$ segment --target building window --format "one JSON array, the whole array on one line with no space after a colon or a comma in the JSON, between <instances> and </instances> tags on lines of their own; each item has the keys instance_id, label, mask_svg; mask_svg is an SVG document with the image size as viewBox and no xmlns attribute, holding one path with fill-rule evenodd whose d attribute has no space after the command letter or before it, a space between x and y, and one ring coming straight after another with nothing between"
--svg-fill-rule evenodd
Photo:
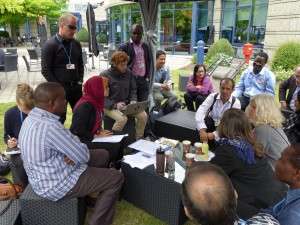
<instances>
[{"instance_id":1,"label":"building window","mask_svg":"<svg viewBox=\"0 0 300 225\"><path fill-rule=\"evenodd\" d=\"M266 22L267 16L268 0L223 0L222 5L222 12L221 35L222 37L228 39L231 43L236 44L240 44L248 42L255 44L263 44L265 33Z\"/></svg>"}]
</instances>

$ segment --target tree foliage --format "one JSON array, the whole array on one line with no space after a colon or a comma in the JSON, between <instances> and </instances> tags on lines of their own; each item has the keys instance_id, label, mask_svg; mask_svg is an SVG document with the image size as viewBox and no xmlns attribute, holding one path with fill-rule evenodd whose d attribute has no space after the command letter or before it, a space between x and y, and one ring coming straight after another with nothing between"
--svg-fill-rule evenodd
<instances>
[{"instance_id":1,"label":"tree foliage","mask_svg":"<svg viewBox=\"0 0 300 225\"><path fill-rule=\"evenodd\" d=\"M0 24L5 24L18 25L24 23L27 18L33 20L40 16L47 16L47 18L57 18L62 12L66 6L66 0L8 0L0 0Z\"/></svg>"}]
</instances>

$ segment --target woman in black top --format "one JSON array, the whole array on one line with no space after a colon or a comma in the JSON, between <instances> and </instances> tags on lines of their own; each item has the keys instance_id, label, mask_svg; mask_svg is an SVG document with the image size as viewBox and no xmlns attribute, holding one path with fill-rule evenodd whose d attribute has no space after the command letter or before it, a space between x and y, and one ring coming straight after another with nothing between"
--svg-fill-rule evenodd
<instances>
[{"instance_id":1,"label":"woman in black top","mask_svg":"<svg viewBox=\"0 0 300 225\"><path fill-rule=\"evenodd\" d=\"M273 172L265 157L264 156L263 147L255 141L250 122L243 111L236 109L229 109L224 113L219 126L218 127L218 133L220 138L219 145L215 150L215 157L210 161L213 163L221 167L229 176L238 194L238 214L242 219L247 219L257 213L259 209L269 207L281 199L284 195L286 190L286 186L275 179Z\"/></svg>"},{"instance_id":2,"label":"woman in black top","mask_svg":"<svg viewBox=\"0 0 300 225\"><path fill-rule=\"evenodd\" d=\"M122 145L119 143L97 143L91 141L97 136L103 136L112 135L111 131L103 130L102 127L102 119L104 104L104 97L108 95L107 83L107 79L103 77L97 76L93 76L85 82L83 90L83 95L80 99L76 104L74 108L72 122L70 129L73 134L78 136L82 142L86 144L91 149L99 148L103 148L109 151L111 161L116 161L122 159Z\"/></svg>"}]
</instances>

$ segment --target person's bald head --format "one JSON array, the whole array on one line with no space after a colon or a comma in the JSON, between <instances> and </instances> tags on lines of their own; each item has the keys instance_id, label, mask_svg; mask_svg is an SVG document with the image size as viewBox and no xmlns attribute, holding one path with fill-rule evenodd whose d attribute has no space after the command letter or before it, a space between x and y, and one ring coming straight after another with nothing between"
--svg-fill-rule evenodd
<instances>
[{"instance_id":1,"label":"person's bald head","mask_svg":"<svg viewBox=\"0 0 300 225\"><path fill-rule=\"evenodd\" d=\"M200 162L195 164L190 168L182 185L182 192L183 202L187 216L202 225L233 225L235 220L237 219L236 208L236 198L234 189L230 180L222 169L212 164L205 162Z\"/></svg>"},{"instance_id":2,"label":"person's bald head","mask_svg":"<svg viewBox=\"0 0 300 225\"><path fill-rule=\"evenodd\" d=\"M59 83L53 82L45 82L38 85L34 92L34 98L35 104L36 106L52 113L60 116L65 112L66 108L66 104L65 93L63 88Z\"/></svg>"}]
</instances>

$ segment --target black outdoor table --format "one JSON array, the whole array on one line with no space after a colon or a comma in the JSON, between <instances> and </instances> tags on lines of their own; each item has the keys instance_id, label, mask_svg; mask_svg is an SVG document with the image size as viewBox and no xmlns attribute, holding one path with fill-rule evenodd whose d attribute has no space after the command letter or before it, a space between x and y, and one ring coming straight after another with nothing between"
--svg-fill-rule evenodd
<instances>
[{"instance_id":1,"label":"black outdoor table","mask_svg":"<svg viewBox=\"0 0 300 225\"><path fill-rule=\"evenodd\" d=\"M125 180L123 188L122 195L125 200L146 211L150 214L159 219L171 225L182 225L188 219L185 215L181 199L181 184L162 176L156 174L154 165L151 165L143 169L133 168L125 162L122 162L122 171L125 177ZM180 152L176 152L176 162L183 167L185 167L184 162L182 162L181 157L182 154Z\"/></svg>"}]
</instances>

